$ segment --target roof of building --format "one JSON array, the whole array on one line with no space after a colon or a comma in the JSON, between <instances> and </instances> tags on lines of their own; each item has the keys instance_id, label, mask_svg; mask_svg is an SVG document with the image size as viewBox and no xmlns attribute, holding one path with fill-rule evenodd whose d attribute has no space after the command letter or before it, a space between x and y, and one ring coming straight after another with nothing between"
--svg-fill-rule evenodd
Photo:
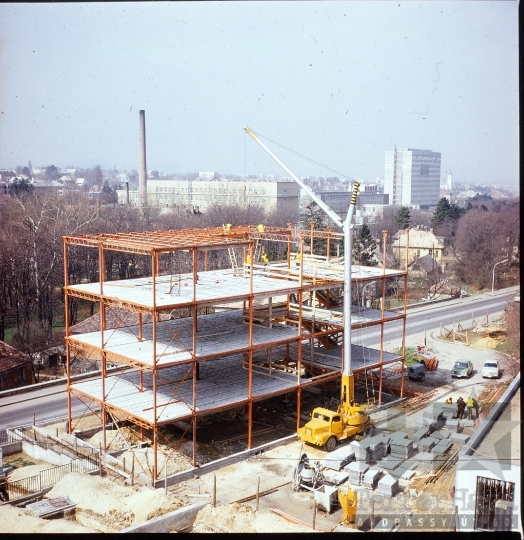
<instances>
[{"instance_id":1,"label":"roof of building","mask_svg":"<svg viewBox=\"0 0 524 540\"><path fill-rule=\"evenodd\" d=\"M413 228L409 230L409 248L443 249L445 247L441 238L436 236L431 230ZM403 230L399 230L394 236L394 246L405 247L406 243L406 232Z\"/></svg>"},{"instance_id":2,"label":"roof of building","mask_svg":"<svg viewBox=\"0 0 524 540\"><path fill-rule=\"evenodd\" d=\"M410 265L413 267L417 266L426 271L427 272L440 271L440 266L431 255L425 255L418 258Z\"/></svg>"},{"instance_id":3,"label":"roof of building","mask_svg":"<svg viewBox=\"0 0 524 540\"><path fill-rule=\"evenodd\" d=\"M0 340L0 372L5 372L12 369L19 367L26 364L31 361L29 357L20 351Z\"/></svg>"}]
</instances>

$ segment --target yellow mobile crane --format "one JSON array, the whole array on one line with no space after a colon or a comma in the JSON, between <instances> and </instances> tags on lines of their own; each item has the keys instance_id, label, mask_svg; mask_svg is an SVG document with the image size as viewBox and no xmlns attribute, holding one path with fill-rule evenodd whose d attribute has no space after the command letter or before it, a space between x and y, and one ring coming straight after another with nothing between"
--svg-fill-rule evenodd
<instances>
[{"instance_id":1,"label":"yellow mobile crane","mask_svg":"<svg viewBox=\"0 0 524 540\"><path fill-rule=\"evenodd\" d=\"M359 186L359 182L354 182L348 213L343 224L336 213L327 205L306 185L297 177L263 144L249 127L244 127L245 131L287 172L344 232L344 305L343 309L344 319L343 361L341 387L341 397L340 404L336 411L320 407L313 410L311 420L303 427L298 429L297 434L300 439L313 445L323 447L328 451L334 450L338 441L359 434L370 435L374 429L374 424L365 408L354 401L354 378L351 372L351 258L352 251L351 234L351 223L354 213Z\"/></svg>"}]
</instances>

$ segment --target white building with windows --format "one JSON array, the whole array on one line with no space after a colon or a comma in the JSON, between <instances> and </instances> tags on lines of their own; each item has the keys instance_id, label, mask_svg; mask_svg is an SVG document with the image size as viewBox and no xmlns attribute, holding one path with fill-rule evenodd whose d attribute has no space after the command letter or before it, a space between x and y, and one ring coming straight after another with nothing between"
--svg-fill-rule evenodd
<instances>
[{"instance_id":1,"label":"white building with windows","mask_svg":"<svg viewBox=\"0 0 524 540\"><path fill-rule=\"evenodd\" d=\"M157 180L147 179L147 196L149 205L159 207L179 207L191 209L197 209L202 212L212 205L248 205L259 206L269 212L274 211L288 215L296 221L299 215L299 186L292 180L238 180L167 179ZM138 191L129 191L129 204L138 205ZM125 190L118 190L119 204L126 204L127 194Z\"/></svg>"},{"instance_id":2,"label":"white building with windows","mask_svg":"<svg viewBox=\"0 0 524 540\"><path fill-rule=\"evenodd\" d=\"M431 210L437 207L440 196L441 154L430 150L408 149L396 149L391 151L386 151L385 160L384 194L389 195L389 204L424 210Z\"/></svg>"}]
</instances>

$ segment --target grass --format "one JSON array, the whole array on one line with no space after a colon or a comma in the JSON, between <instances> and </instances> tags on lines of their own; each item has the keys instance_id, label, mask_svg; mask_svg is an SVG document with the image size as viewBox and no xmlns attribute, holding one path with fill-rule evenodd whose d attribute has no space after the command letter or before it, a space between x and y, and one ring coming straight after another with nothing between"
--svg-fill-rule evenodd
<instances>
[{"instance_id":1,"label":"grass","mask_svg":"<svg viewBox=\"0 0 524 540\"><path fill-rule=\"evenodd\" d=\"M14 469L22 467L30 466L35 465L35 463L31 461L26 460L22 457L18 457L11 460L4 460L3 462L3 466L6 467L13 467Z\"/></svg>"}]
</instances>

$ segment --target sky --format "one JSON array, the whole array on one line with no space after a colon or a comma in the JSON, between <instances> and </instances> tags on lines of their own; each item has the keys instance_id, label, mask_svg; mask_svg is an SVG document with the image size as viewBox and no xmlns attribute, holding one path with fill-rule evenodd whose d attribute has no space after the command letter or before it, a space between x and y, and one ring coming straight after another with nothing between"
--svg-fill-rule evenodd
<instances>
[{"instance_id":1,"label":"sky","mask_svg":"<svg viewBox=\"0 0 524 540\"><path fill-rule=\"evenodd\" d=\"M451 171L454 183L519 185L518 1L328 1L275 1L209 2L1 3L0 13L0 168L11 168L31 162L33 167L100 167L131 171L138 169L139 110L146 110L147 169L173 173L208 171L238 175L249 174L288 175L244 130L244 125L261 135L260 139L297 176L337 176L369 182L384 176L385 151L400 148L428 149L442 154L442 176Z\"/></svg>"}]
</instances>

